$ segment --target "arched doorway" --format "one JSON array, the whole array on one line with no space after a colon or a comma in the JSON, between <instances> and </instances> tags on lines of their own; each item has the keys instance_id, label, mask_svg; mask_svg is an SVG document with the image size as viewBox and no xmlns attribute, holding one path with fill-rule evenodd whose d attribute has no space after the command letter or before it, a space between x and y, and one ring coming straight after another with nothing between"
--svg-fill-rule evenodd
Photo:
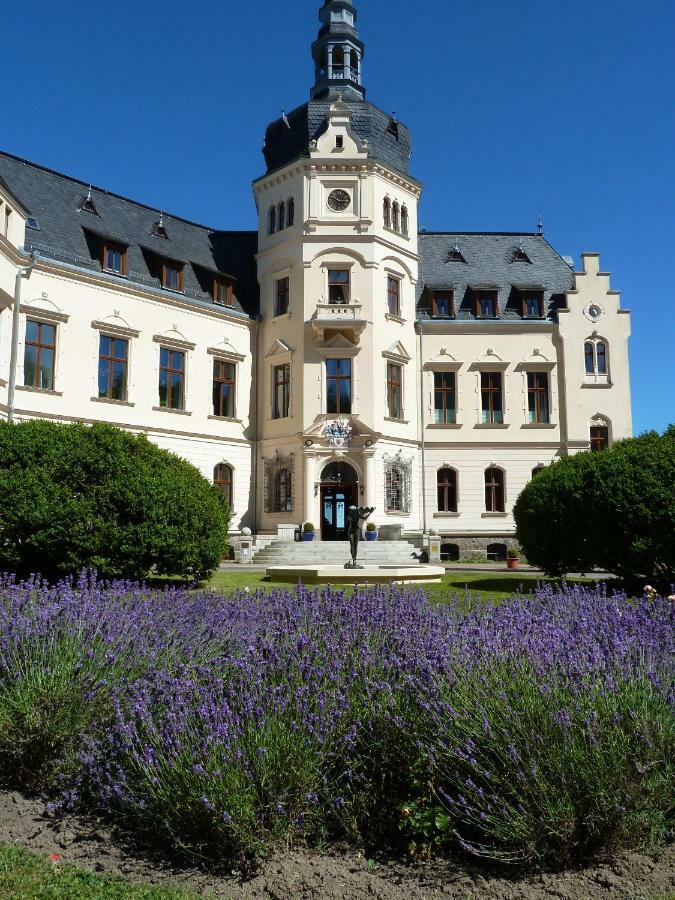
<instances>
[{"instance_id":1,"label":"arched doorway","mask_svg":"<svg viewBox=\"0 0 675 900\"><path fill-rule=\"evenodd\" d=\"M358 475L352 466L343 462L335 462L326 466L321 475L321 539L325 541L347 541L347 527L346 514L350 505L358 505Z\"/></svg>"}]
</instances>

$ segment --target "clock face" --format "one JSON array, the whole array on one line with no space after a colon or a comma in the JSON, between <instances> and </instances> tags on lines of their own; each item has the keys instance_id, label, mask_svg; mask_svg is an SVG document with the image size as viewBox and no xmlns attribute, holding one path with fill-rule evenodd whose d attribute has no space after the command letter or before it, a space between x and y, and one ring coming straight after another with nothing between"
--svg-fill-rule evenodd
<instances>
[{"instance_id":1,"label":"clock face","mask_svg":"<svg viewBox=\"0 0 675 900\"><path fill-rule=\"evenodd\" d=\"M331 209L335 211L343 211L347 209L351 202L350 196L345 190L338 189L331 192L328 198L328 204Z\"/></svg>"}]
</instances>

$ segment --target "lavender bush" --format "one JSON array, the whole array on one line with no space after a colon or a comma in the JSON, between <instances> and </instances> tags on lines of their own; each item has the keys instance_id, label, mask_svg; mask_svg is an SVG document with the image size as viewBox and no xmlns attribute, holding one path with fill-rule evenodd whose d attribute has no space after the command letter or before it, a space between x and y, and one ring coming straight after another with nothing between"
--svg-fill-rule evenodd
<instances>
[{"instance_id":1,"label":"lavender bush","mask_svg":"<svg viewBox=\"0 0 675 900\"><path fill-rule=\"evenodd\" d=\"M374 843L401 839L412 853L460 851L502 862L578 859L595 850L667 840L672 827L674 722L673 660L675 603L652 596L633 601L597 590L541 588L533 599L518 597L496 608L451 598L446 606L431 607L423 592L367 587L347 599L342 591L298 589L223 598L209 592L154 591L127 583L103 584L84 576L77 584L0 581L0 764L6 779L52 789L67 806L101 809L171 846L218 861L255 857L278 839L313 841L345 836Z\"/></svg>"}]
</instances>

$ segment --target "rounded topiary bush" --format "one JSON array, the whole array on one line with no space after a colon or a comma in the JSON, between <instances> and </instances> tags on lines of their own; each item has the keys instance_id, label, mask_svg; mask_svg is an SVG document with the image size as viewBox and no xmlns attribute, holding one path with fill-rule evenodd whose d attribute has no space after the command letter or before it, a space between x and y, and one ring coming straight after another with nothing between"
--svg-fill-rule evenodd
<instances>
[{"instance_id":1,"label":"rounded topiary bush","mask_svg":"<svg viewBox=\"0 0 675 900\"><path fill-rule=\"evenodd\" d=\"M223 496L190 463L152 444L145 436L134 435L104 424L70 426L32 420L15 426L0 422L0 568L21 573L39 573L51 579L93 567L105 578L142 578L152 573L203 579L214 570L226 548L230 514Z\"/></svg>"},{"instance_id":2,"label":"rounded topiary bush","mask_svg":"<svg viewBox=\"0 0 675 900\"><path fill-rule=\"evenodd\" d=\"M675 577L675 543L672 538L675 531L675 425L662 435L652 432L616 443L612 448L596 453L584 453L565 458L542 471L523 489L513 509L518 539L529 561L553 575L599 567L629 580L636 576L646 576L669 587Z\"/></svg>"}]
</instances>

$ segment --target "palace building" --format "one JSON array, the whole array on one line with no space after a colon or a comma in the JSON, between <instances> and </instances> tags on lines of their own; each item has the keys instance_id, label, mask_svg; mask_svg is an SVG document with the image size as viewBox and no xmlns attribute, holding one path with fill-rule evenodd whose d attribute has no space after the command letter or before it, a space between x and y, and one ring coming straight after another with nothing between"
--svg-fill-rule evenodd
<instances>
[{"instance_id":1,"label":"palace building","mask_svg":"<svg viewBox=\"0 0 675 900\"><path fill-rule=\"evenodd\" d=\"M104 421L146 435L157 444L190 460L232 500L234 533L247 526L263 541L309 519L325 541L345 539L344 510L352 503L373 507L382 539L408 538L419 546L423 533L440 532L446 558L503 554L514 539L513 505L521 489L543 467L568 454L603 448L631 434L628 347L631 320L595 253L582 253L580 272L539 233L428 232L417 228L421 183L410 172L411 142L408 127L367 100L356 6L348 0L326 0L320 10L320 31L312 47L315 75L309 101L269 125L265 134L264 173L253 184L258 228L243 233L202 226L6 153L0 153L0 416L18 421L37 417L63 423Z\"/></svg>"}]
</instances>

